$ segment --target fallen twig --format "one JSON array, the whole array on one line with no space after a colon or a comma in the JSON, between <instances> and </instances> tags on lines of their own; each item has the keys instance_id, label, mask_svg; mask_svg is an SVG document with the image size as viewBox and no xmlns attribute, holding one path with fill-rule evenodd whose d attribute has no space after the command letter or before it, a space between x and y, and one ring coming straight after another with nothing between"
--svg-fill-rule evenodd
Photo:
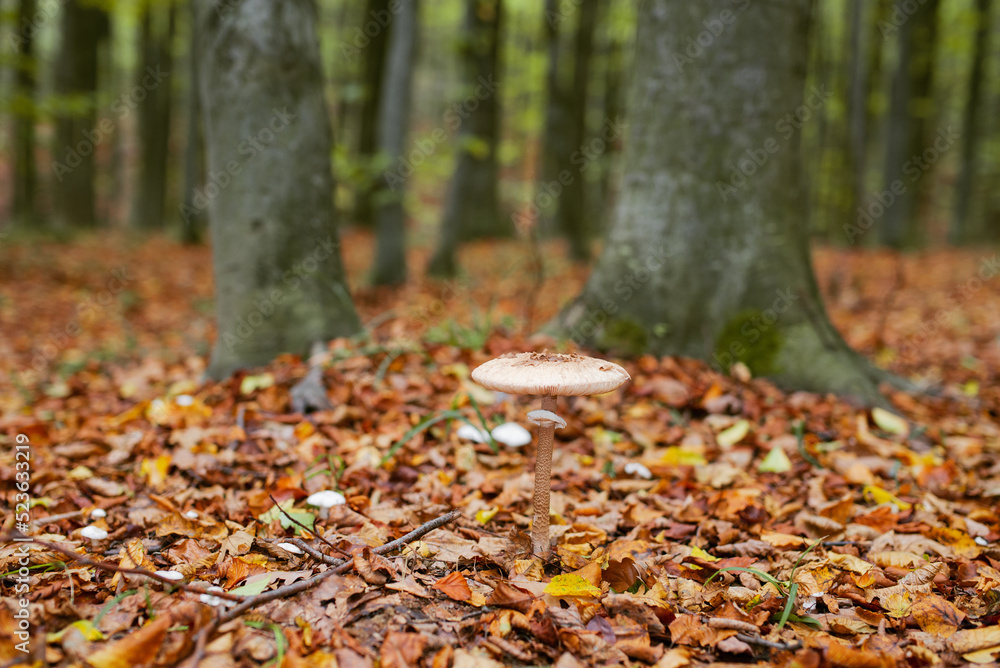
<instances>
[{"instance_id":1,"label":"fallen twig","mask_svg":"<svg viewBox=\"0 0 1000 668\"><path fill-rule=\"evenodd\" d=\"M292 538L287 540L301 549L310 556L319 561L330 565L337 566L341 565L345 561L325 554L310 545L300 538Z\"/></svg>"},{"instance_id":2,"label":"fallen twig","mask_svg":"<svg viewBox=\"0 0 1000 668\"><path fill-rule=\"evenodd\" d=\"M786 643L769 641L758 636L750 635L743 633L737 633L736 638L746 643L781 651L795 651L802 648L802 643Z\"/></svg>"},{"instance_id":3,"label":"fallen twig","mask_svg":"<svg viewBox=\"0 0 1000 668\"><path fill-rule=\"evenodd\" d=\"M274 499L273 495L269 495L270 500L274 501L275 506L288 520L314 536L332 549L346 555L343 550L338 548L315 530L311 529L296 519L281 507L279 503ZM312 556L326 563L330 563L329 558L310 547L303 541L294 537L290 542L303 549Z\"/></svg>"},{"instance_id":4,"label":"fallen twig","mask_svg":"<svg viewBox=\"0 0 1000 668\"><path fill-rule=\"evenodd\" d=\"M0 542L6 542L14 538L27 539L36 544L68 557L78 564L95 568L106 571L147 577L160 583L193 593L202 594L206 593L205 589L189 585L158 575L154 572L139 568L126 568L109 562L94 560L57 544L22 535L0 537ZM213 596L234 601L243 601L247 597L220 592L213 592Z\"/></svg>"},{"instance_id":5,"label":"fallen twig","mask_svg":"<svg viewBox=\"0 0 1000 668\"><path fill-rule=\"evenodd\" d=\"M332 575L346 573L353 565L353 561L349 560L309 578L246 599L241 603L233 608L219 615L214 626L230 621L236 618L245 612L261 604L294 595L307 590ZM373 549L375 554L385 554L419 538L433 530L453 521L462 513L457 510L453 510L420 526L416 529L395 540Z\"/></svg>"}]
</instances>

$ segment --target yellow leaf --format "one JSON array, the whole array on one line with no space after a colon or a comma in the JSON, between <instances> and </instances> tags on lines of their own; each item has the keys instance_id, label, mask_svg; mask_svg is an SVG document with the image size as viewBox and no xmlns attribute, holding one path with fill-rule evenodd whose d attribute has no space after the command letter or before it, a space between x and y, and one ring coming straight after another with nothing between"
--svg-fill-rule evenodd
<instances>
[{"instance_id":1,"label":"yellow leaf","mask_svg":"<svg viewBox=\"0 0 1000 668\"><path fill-rule=\"evenodd\" d=\"M692 550L691 556L699 558L705 561L713 562L721 560L719 558L706 552L706 551L699 547L695 546Z\"/></svg>"},{"instance_id":2,"label":"yellow leaf","mask_svg":"<svg viewBox=\"0 0 1000 668\"><path fill-rule=\"evenodd\" d=\"M949 638L949 644L954 652L962 654L1000 646L1000 625L995 625L975 629L958 631Z\"/></svg>"},{"instance_id":3,"label":"yellow leaf","mask_svg":"<svg viewBox=\"0 0 1000 668\"><path fill-rule=\"evenodd\" d=\"M492 508L479 510L475 515L476 521L485 525L494 518L499 511L499 507L493 506Z\"/></svg>"},{"instance_id":4,"label":"yellow leaf","mask_svg":"<svg viewBox=\"0 0 1000 668\"><path fill-rule=\"evenodd\" d=\"M1000 645L999 645L970 653L964 654L962 657L971 663L978 664L987 664L994 663L1000 656Z\"/></svg>"},{"instance_id":5,"label":"yellow leaf","mask_svg":"<svg viewBox=\"0 0 1000 668\"><path fill-rule=\"evenodd\" d=\"M830 553L828 557L830 561L839 568L863 575L873 568L873 565L855 556L847 554Z\"/></svg>"},{"instance_id":6,"label":"yellow leaf","mask_svg":"<svg viewBox=\"0 0 1000 668\"><path fill-rule=\"evenodd\" d=\"M731 447L739 442L748 434L750 426L750 422L744 419L737 422L735 424L721 432L716 436L716 440L719 445L724 448Z\"/></svg>"},{"instance_id":7,"label":"yellow leaf","mask_svg":"<svg viewBox=\"0 0 1000 668\"><path fill-rule=\"evenodd\" d=\"M966 615L950 602L943 598L935 595L929 595L921 598L914 603L911 609L911 613L922 630L930 634L943 638L947 638L953 635L958 629Z\"/></svg>"},{"instance_id":8,"label":"yellow leaf","mask_svg":"<svg viewBox=\"0 0 1000 668\"><path fill-rule=\"evenodd\" d=\"M889 616L897 618L906 617L910 612L912 605L914 595L907 591L898 591L889 594L880 600L881 607L885 610Z\"/></svg>"},{"instance_id":9,"label":"yellow leaf","mask_svg":"<svg viewBox=\"0 0 1000 668\"><path fill-rule=\"evenodd\" d=\"M95 627L90 620L79 620L65 627L57 633L51 633L46 635L46 641L49 643L56 643L60 642L64 634L71 629L75 629L79 630L85 639L92 642L105 639L105 637L101 631Z\"/></svg>"},{"instance_id":10,"label":"yellow leaf","mask_svg":"<svg viewBox=\"0 0 1000 668\"><path fill-rule=\"evenodd\" d=\"M141 465L140 474L147 477L147 484L155 490L162 490L166 481L167 472L171 463L171 456L167 454L163 454L154 459L148 458L144 458Z\"/></svg>"},{"instance_id":11,"label":"yellow leaf","mask_svg":"<svg viewBox=\"0 0 1000 668\"><path fill-rule=\"evenodd\" d=\"M878 427L884 431L891 434L905 436L909 434L909 427L906 420L895 414L881 408L876 407L872 409L872 416L873 420Z\"/></svg>"},{"instance_id":12,"label":"yellow leaf","mask_svg":"<svg viewBox=\"0 0 1000 668\"><path fill-rule=\"evenodd\" d=\"M245 376L241 382L240 389L240 393L244 395L248 395L259 389L265 389L275 384L275 378L273 374L267 372L262 374Z\"/></svg>"},{"instance_id":13,"label":"yellow leaf","mask_svg":"<svg viewBox=\"0 0 1000 668\"><path fill-rule=\"evenodd\" d=\"M555 576L545 587L543 592L558 597L593 597L600 596L601 592L600 588L596 587L579 575L574 573Z\"/></svg>"},{"instance_id":14,"label":"yellow leaf","mask_svg":"<svg viewBox=\"0 0 1000 668\"><path fill-rule=\"evenodd\" d=\"M758 466L758 471L763 472L783 473L792 470L792 464L790 460L782 447L776 445Z\"/></svg>"},{"instance_id":15,"label":"yellow leaf","mask_svg":"<svg viewBox=\"0 0 1000 668\"><path fill-rule=\"evenodd\" d=\"M912 504L903 501L891 493L875 485L868 485L863 488L863 494L864 498L878 505L886 503L892 503L902 510L906 510L911 508Z\"/></svg>"},{"instance_id":16,"label":"yellow leaf","mask_svg":"<svg viewBox=\"0 0 1000 668\"><path fill-rule=\"evenodd\" d=\"M707 461L701 451L692 449L692 446L685 445L681 446L669 446L660 460L663 464L675 466L698 466L705 465Z\"/></svg>"}]
</instances>

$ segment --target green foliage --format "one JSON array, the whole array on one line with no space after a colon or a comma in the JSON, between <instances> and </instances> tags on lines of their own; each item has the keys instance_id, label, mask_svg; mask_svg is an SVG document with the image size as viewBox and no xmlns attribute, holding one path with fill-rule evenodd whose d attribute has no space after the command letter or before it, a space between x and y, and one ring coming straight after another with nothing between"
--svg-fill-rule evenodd
<instances>
[{"instance_id":1,"label":"green foliage","mask_svg":"<svg viewBox=\"0 0 1000 668\"><path fill-rule=\"evenodd\" d=\"M783 344L782 335L773 321L769 326L762 319L763 312L757 309L746 309L738 313L723 327L716 340L715 351L719 358L728 359L730 355L734 361L743 362L754 375L769 375L780 371L777 360Z\"/></svg>"}]
</instances>

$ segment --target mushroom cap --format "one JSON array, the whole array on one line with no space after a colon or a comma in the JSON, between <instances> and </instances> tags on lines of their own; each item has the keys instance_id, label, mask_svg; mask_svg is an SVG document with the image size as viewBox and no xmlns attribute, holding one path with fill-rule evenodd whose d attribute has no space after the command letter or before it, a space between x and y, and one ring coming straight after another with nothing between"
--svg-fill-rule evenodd
<instances>
[{"instance_id":1,"label":"mushroom cap","mask_svg":"<svg viewBox=\"0 0 1000 668\"><path fill-rule=\"evenodd\" d=\"M171 570L156 570L155 574L163 578L171 580L178 581L184 579L184 574L177 571Z\"/></svg>"},{"instance_id":2,"label":"mushroom cap","mask_svg":"<svg viewBox=\"0 0 1000 668\"><path fill-rule=\"evenodd\" d=\"M503 443L509 447L516 448L526 445L531 442L532 438L531 433L526 429L517 423L509 422L497 426L492 430L491 434L496 441Z\"/></svg>"},{"instance_id":3,"label":"mushroom cap","mask_svg":"<svg viewBox=\"0 0 1000 668\"><path fill-rule=\"evenodd\" d=\"M281 543L277 543L277 547L281 548L290 553L297 554L302 554L303 552L300 548L291 543L283 542Z\"/></svg>"},{"instance_id":4,"label":"mushroom cap","mask_svg":"<svg viewBox=\"0 0 1000 668\"><path fill-rule=\"evenodd\" d=\"M102 540L108 537L108 532L94 525L90 525L82 528L80 531L80 535L85 538L92 540Z\"/></svg>"},{"instance_id":5,"label":"mushroom cap","mask_svg":"<svg viewBox=\"0 0 1000 668\"><path fill-rule=\"evenodd\" d=\"M325 490L314 493L306 499L306 504L322 508L328 508L337 505L341 505L346 503L346 499L341 493L330 490Z\"/></svg>"},{"instance_id":6,"label":"mushroom cap","mask_svg":"<svg viewBox=\"0 0 1000 668\"><path fill-rule=\"evenodd\" d=\"M90 512L90 517L95 518L105 518L107 515L106 511L100 508L95 508Z\"/></svg>"},{"instance_id":7,"label":"mushroom cap","mask_svg":"<svg viewBox=\"0 0 1000 668\"><path fill-rule=\"evenodd\" d=\"M472 372L472 379L486 388L511 394L551 396L581 396L607 393L616 389L630 379L629 374L619 365L595 358L573 354L551 353L547 352L508 353L483 364Z\"/></svg>"}]
</instances>

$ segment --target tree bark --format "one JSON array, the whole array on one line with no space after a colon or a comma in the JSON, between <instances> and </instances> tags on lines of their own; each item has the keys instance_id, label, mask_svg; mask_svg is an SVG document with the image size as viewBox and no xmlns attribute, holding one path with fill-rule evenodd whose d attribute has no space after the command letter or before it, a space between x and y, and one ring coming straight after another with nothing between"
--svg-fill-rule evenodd
<instances>
[{"instance_id":1,"label":"tree bark","mask_svg":"<svg viewBox=\"0 0 1000 668\"><path fill-rule=\"evenodd\" d=\"M586 122L588 103L588 88L593 37L597 21L598 0L582 0L579 9L579 19L574 42L573 79L566 105L568 112L568 152L560 156L561 168L569 172L570 176L558 201L557 217L559 230L569 243L570 257L576 261L587 261L590 256L586 193L583 170L580 165L573 163L573 156L584 147L587 135Z\"/></svg>"},{"instance_id":2,"label":"tree bark","mask_svg":"<svg viewBox=\"0 0 1000 668\"><path fill-rule=\"evenodd\" d=\"M201 122L200 83L198 49L200 45L197 0L188 0L189 31L188 78L188 86L186 104L186 118L184 160L184 189L183 202L180 210L182 223L181 238L184 244L199 244L203 242L207 231L206 211L195 202L197 189L204 183L204 140Z\"/></svg>"},{"instance_id":3,"label":"tree bark","mask_svg":"<svg viewBox=\"0 0 1000 668\"><path fill-rule=\"evenodd\" d=\"M409 122L417 25L417 0L402 0L400 10L389 28L389 50L386 62L386 70L381 78L384 87L379 96L381 102L378 112L378 152L392 157L394 163L405 153ZM406 281L404 183L394 184L391 190L380 189L378 199L380 203L376 211L377 243L373 280L374 285L399 285Z\"/></svg>"},{"instance_id":4,"label":"tree bark","mask_svg":"<svg viewBox=\"0 0 1000 668\"><path fill-rule=\"evenodd\" d=\"M37 174L35 156L35 128L36 106L35 100L36 84L34 53L34 31L23 28L31 25L36 7L36 0L20 0L18 4L17 32L18 44L17 72L15 82L14 164L12 210L12 220L19 225L30 225L36 221L36 202Z\"/></svg>"},{"instance_id":5,"label":"tree bark","mask_svg":"<svg viewBox=\"0 0 1000 668\"><path fill-rule=\"evenodd\" d=\"M580 343L625 354L674 354L706 359L722 371L741 360L757 375L768 375L785 387L850 394L872 402L878 399L877 380L883 375L847 346L827 318L811 266L799 139L802 127L795 116L824 103L820 90L803 95L811 0L788 0L753 3L736 15L729 0L690 3L650 0L639 8L630 134L625 148L623 190L607 243L581 295L565 308L552 327ZM697 58L683 59L688 41L706 29L705 21L734 16Z\"/></svg>"},{"instance_id":6,"label":"tree bark","mask_svg":"<svg viewBox=\"0 0 1000 668\"><path fill-rule=\"evenodd\" d=\"M502 0L466 0L465 36L462 51L466 76L466 96L447 113L448 124L460 123L457 141L458 154L444 209L438 246L428 268L429 274L445 277L454 275L457 270L456 254L458 242L465 240L511 235L514 225L501 214L498 196L498 167L497 154L500 136L500 113L497 87L502 81L499 75L499 48L502 19Z\"/></svg>"},{"instance_id":7,"label":"tree bark","mask_svg":"<svg viewBox=\"0 0 1000 668\"><path fill-rule=\"evenodd\" d=\"M929 122L932 114L934 55L936 45L938 0L927 0L896 31L898 60L893 74L888 121L883 189L891 192L900 190L877 223L880 243L898 249L917 246L921 237L921 231L918 226L920 194L930 188L926 185L922 188L916 187L914 177L918 180L924 176L922 172L916 175L907 170L915 169L910 158L921 155L927 147Z\"/></svg>"},{"instance_id":8,"label":"tree bark","mask_svg":"<svg viewBox=\"0 0 1000 668\"><path fill-rule=\"evenodd\" d=\"M378 121L382 103L383 79L386 72L386 60L389 41L388 36L392 29L392 24L401 17L396 15L386 20L388 26L377 31L370 39L363 51L362 83L363 95L360 106L357 158L365 167L366 178L356 186L352 223L365 227L372 227L375 223L373 198L379 185L370 174L372 163L378 158ZM387 0L368 0L362 26L374 20L377 24L379 18L390 14Z\"/></svg>"},{"instance_id":9,"label":"tree bark","mask_svg":"<svg viewBox=\"0 0 1000 668\"><path fill-rule=\"evenodd\" d=\"M958 182L955 189L954 214L949 232L949 242L953 244L963 244L981 240L970 219L971 213L980 143L984 140L979 134L985 65L989 52L988 37L989 33L991 0L976 0L977 21L972 64L970 69L968 90L965 103L962 128L962 152Z\"/></svg>"},{"instance_id":10,"label":"tree bark","mask_svg":"<svg viewBox=\"0 0 1000 668\"><path fill-rule=\"evenodd\" d=\"M563 63L559 30L562 19L557 0L545 0L545 34L548 57L546 80L547 102L545 109L541 167L538 188L540 193L545 185L558 181L558 175L563 163L562 157L568 153L569 140L567 136L567 116L565 87L562 80L561 68ZM546 234L556 227L558 200L542 210L537 225Z\"/></svg>"},{"instance_id":11,"label":"tree bark","mask_svg":"<svg viewBox=\"0 0 1000 668\"><path fill-rule=\"evenodd\" d=\"M866 16L864 0L850 0L848 18L850 53L850 85L848 105L849 142L848 147L850 158L849 163L853 173L851 205L848 210L853 214L864 203L866 181L865 177L867 166L867 131L868 109L869 42L864 20Z\"/></svg>"},{"instance_id":12,"label":"tree bark","mask_svg":"<svg viewBox=\"0 0 1000 668\"><path fill-rule=\"evenodd\" d=\"M209 372L214 377L224 377L235 369L264 364L282 352L307 353L311 343L356 333L360 326L346 285L335 221L330 153L331 133L325 101L316 28L317 10L313 0L218 0L199 8L202 67L201 87L208 173L205 189L212 235L218 333Z\"/></svg>"},{"instance_id":13,"label":"tree bark","mask_svg":"<svg viewBox=\"0 0 1000 668\"><path fill-rule=\"evenodd\" d=\"M52 168L54 173L53 220L56 228L84 228L96 226L94 177L95 173L95 154L106 137L103 129L97 127L94 106L97 91L99 46L108 33L108 18L102 9L82 4L82 0L70 0L62 6L61 40L54 83L55 93L65 99L82 100L85 110L81 113L65 114L57 117Z\"/></svg>"},{"instance_id":14,"label":"tree bark","mask_svg":"<svg viewBox=\"0 0 1000 668\"><path fill-rule=\"evenodd\" d=\"M140 149L139 176L133 207L133 226L149 230L164 229L167 192L169 147L172 102L171 83L170 79L150 86L150 72L160 70L170 74L173 70L173 41L175 29L175 5L171 2L165 5L149 5L144 10L141 27L142 63L136 84L146 91L146 99L139 108L138 128Z\"/></svg>"}]
</instances>

